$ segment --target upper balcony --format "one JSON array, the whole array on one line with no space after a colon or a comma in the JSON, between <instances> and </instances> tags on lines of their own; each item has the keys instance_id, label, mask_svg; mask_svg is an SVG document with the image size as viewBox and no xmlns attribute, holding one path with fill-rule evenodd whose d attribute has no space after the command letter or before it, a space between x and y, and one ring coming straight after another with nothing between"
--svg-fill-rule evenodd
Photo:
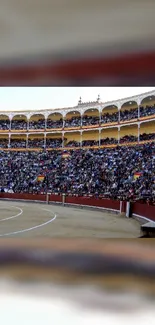
<instances>
[{"instance_id":1,"label":"upper balcony","mask_svg":"<svg viewBox=\"0 0 155 325\"><path fill-rule=\"evenodd\" d=\"M1 113L0 118L0 133L6 133L10 132L13 133L17 132L23 133L44 132L67 131L72 130L95 129L117 125L124 125L146 120L151 120L155 119L155 91L128 98L106 103L101 103L99 96L96 102L82 103L81 99L76 107L71 108L50 110L35 112L24 112L16 113L9 112Z\"/></svg>"}]
</instances>

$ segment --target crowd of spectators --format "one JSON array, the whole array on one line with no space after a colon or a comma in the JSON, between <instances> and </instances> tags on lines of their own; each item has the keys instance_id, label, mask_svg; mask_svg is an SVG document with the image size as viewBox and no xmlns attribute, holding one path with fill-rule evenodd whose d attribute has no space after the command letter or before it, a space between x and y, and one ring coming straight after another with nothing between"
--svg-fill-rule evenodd
<instances>
[{"instance_id":1,"label":"crowd of spectators","mask_svg":"<svg viewBox=\"0 0 155 325\"><path fill-rule=\"evenodd\" d=\"M47 137L46 142L46 147L49 148L57 148L62 147L62 139L61 138L49 139Z\"/></svg>"},{"instance_id":2,"label":"crowd of spectators","mask_svg":"<svg viewBox=\"0 0 155 325\"><path fill-rule=\"evenodd\" d=\"M155 105L151 105L153 106L140 107L140 117L151 116L151 115L155 115Z\"/></svg>"},{"instance_id":3,"label":"crowd of spectators","mask_svg":"<svg viewBox=\"0 0 155 325\"><path fill-rule=\"evenodd\" d=\"M53 121L54 120L48 119L47 120L47 124L46 128L48 129L52 129L61 128L63 127L63 120L61 117L61 119Z\"/></svg>"},{"instance_id":4,"label":"crowd of spectators","mask_svg":"<svg viewBox=\"0 0 155 325\"><path fill-rule=\"evenodd\" d=\"M83 140L82 143L83 148L85 146L98 146L99 145L99 141L95 140Z\"/></svg>"},{"instance_id":5,"label":"crowd of spectators","mask_svg":"<svg viewBox=\"0 0 155 325\"><path fill-rule=\"evenodd\" d=\"M114 144L118 144L118 140L115 138L110 138L109 137L101 139L100 144L103 145L109 145L107 144L113 145Z\"/></svg>"},{"instance_id":6,"label":"crowd of spectators","mask_svg":"<svg viewBox=\"0 0 155 325\"><path fill-rule=\"evenodd\" d=\"M66 128L69 127L76 127L81 126L81 116L75 117L74 116L70 119L66 119L65 122L64 128L65 126Z\"/></svg>"},{"instance_id":7,"label":"crowd of spectators","mask_svg":"<svg viewBox=\"0 0 155 325\"><path fill-rule=\"evenodd\" d=\"M11 129L14 130L23 130L23 129L27 130L28 129L28 125L27 121L23 120L12 120L11 123Z\"/></svg>"},{"instance_id":8,"label":"crowd of spectators","mask_svg":"<svg viewBox=\"0 0 155 325\"><path fill-rule=\"evenodd\" d=\"M8 148L9 140L7 139L0 139L0 148Z\"/></svg>"},{"instance_id":9,"label":"crowd of spectators","mask_svg":"<svg viewBox=\"0 0 155 325\"><path fill-rule=\"evenodd\" d=\"M126 135L120 138L120 143L124 143L137 142L138 141L138 137L133 135Z\"/></svg>"},{"instance_id":10,"label":"crowd of spectators","mask_svg":"<svg viewBox=\"0 0 155 325\"><path fill-rule=\"evenodd\" d=\"M26 140L20 139L11 139L10 143L10 147L13 148L26 148Z\"/></svg>"},{"instance_id":11,"label":"crowd of spectators","mask_svg":"<svg viewBox=\"0 0 155 325\"><path fill-rule=\"evenodd\" d=\"M101 117L101 124L111 123L116 122L118 122L118 118L119 118L118 112L110 113L105 113L105 115L103 111L103 115Z\"/></svg>"},{"instance_id":12,"label":"crowd of spectators","mask_svg":"<svg viewBox=\"0 0 155 325\"><path fill-rule=\"evenodd\" d=\"M45 143L44 139L41 139L37 138L39 139L35 138L37 139L29 139L28 142L28 148L44 148L45 147Z\"/></svg>"},{"instance_id":13,"label":"crowd of spectators","mask_svg":"<svg viewBox=\"0 0 155 325\"><path fill-rule=\"evenodd\" d=\"M3 130L9 130L10 128L10 123L9 119L5 120L0 120L0 129Z\"/></svg>"},{"instance_id":14,"label":"crowd of spectators","mask_svg":"<svg viewBox=\"0 0 155 325\"><path fill-rule=\"evenodd\" d=\"M144 133L140 135L140 141L145 141L150 140L148 141L155 140L155 133L150 133L148 134Z\"/></svg>"},{"instance_id":15,"label":"crowd of spectators","mask_svg":"<svg viewBox=\"0 0 155 325\"><path fill-rule=\"evenodd\" d=\"M133 119L138 119L138 107L133 109L127 110L120 110L120 121L132 120Z\"/></svg>"},{"instance_id":16,"label":"crowd of spectators","mask_svg":"<svg viewBox=\"0 0 155 325\"><path fill-rule=\"evenodd\" d=\"M40 119L36 121L30 121L29 124L29 129L45 129L45 119Z\"/></svg>"},{"instance_id":17,"label":"crowd of spectators","mask_svg":"<svg viewBox=\"0 0 155 325\"><path fill-rule=\"evenodd\" d=\"M95 125L99 125L99 116L90 116L84 115L82 118L82 125L84 126Z\"/></svg>"},{"instance_id":18,"label":"crowd of spectators","mask_svg":"<svg viewBox=\"0 0 155 325\"><path fill-rule=\"evenodd\" d=\"M150 200L155 198L155 143L147 143L147 144L132 146L118 146L114 148L90 149L86 150L82 149L73 150L69 150L70 156L64 160L61 151L57 151L27 152L10 152L0 151L0 186L2 190L6 189L10 191L17 192L39 193L47 191L53 193L65 193L75 195L92 195L96 197L101 196L116 199ZM37 178L38 174L46 176L43 182L38 182ZM135 179L134 174L140 172L140 177Z\"/></svg>"},{"instance_id":19,"label":"crowd of spectators","mask_svg":"<svg viewBox=\"0 0 155 325\"><path fill-rule=\"evenodd\" d=\"M80 142L73 140L71 141L70 141L64 146L67 147L80 147L81 143L80 145Z\"/></svg>"}]
</instances>

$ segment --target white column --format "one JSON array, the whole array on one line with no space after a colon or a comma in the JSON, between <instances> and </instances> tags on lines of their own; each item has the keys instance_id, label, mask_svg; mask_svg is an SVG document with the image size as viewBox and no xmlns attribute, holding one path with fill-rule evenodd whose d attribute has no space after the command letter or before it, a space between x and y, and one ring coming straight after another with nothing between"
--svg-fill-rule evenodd
<instances>
[{"instance_id":1,"label":"white column","mask_svg":"<svg viewBox=\"0 0 155 325\"><path fill-rule=\"evenodd\" d=\"M28 138L29 134L27 134L26 143L26 148L28 148Z\"/></svg>"},{"instance_id":2,"label":"white column","mask_svg":"<svg viewBox=\"0 0 155 325\"><path fill-rule=\"evenodd\" d=\"M120 127L118 127L118 145L120 142Z\"/></svg>"},{"instance_id":3,"label":"white column","mask_svg":"<svg viewBox=\"0 0 155 325\"><path fill-rule=\"evenodd\" d=\"M9 135L9 142L8 143L10 149L11 136L10 132Z\"/></svg>"},{"instance_id":4,"label":"white column","mask_svg":"<svg viewBox=\"0 0 155 325\"><path fill-rule=\"evenodd\" d=\"M28 118L27 124L27 128L29 131L29 120Z\"/></svg>"},{"instance_id":5,"label":"white column","mask_svg":"<svg viewBox=\"0 0 155 325\"><path fill-rule=\"evenodd\" d=\"M45 131L47 127L47 118L45 118Z\"/></svg>"},{"instance_id":6,"label":"white column","mask_svg":"<svg viewBox=\"0 0 155 325\"><path fill-rule=\"evenodd\" d=\"M140 117L140 105L138 105L138 120Z\"/></svg>"},{"instance_id":7,"label":"white column","mask_svg":"<svg viewBox=\"0 0 155 325\"><path fill-rule=\"evenodd\" d=\"M80 133L80 139L81 137L80 142L80 147L82 147L82 130Z\"/></svg>"},{"instance_id":8,"label":"white column","mask_svg":"<svg viewBox=\"0 0 155 325\"><path fill-rule=\"evenodd\" d=\"M138 124L138 144L140 140L140 124Z\"/></svg>"},{"instance_id":9,"label":"white column","mask_svg":"<svg viewBox=\"0 0 155 325\"><path fill-rule=\"evenodd\" d=\"M81 116L81 128L82 126L82 114Z\"/></svg>"},{"instance_id":10,"label":"white column","mask_svg":"<svg viewBox=\"0 0 155 325\"><path fill-rule=\"evenodd\" d=\"M44 133L44 148L46 148L46 133Z\"/></svg>"},{"instance_id":11,"label":"white column","mask_svg":"<svg viewBox=\"0 0 155 325\"><path fill-rule=\"evenodd\" d=\"M62 132L62 148L64 148L64 132Z\"/></svg>"},{"instance_id":12,"label":"white column","mask_svg":"<svg viewBox=\"0 0 155 325\"><path fill-rule=\"evenodd\" d=\"M100 148L101 138L101 129L99 129L99 146Z\"/></svg>"},{"instance_id":13,"label":"white column","mask_svg":"<svg viewBox=\"0 0 155 325\"><path fill-rule=\"evenodd\" d=\"M118 112L118 123L120 123L120 109Z\"/></svg>"},{"instance_id":14,"label":"white column","mask_svg":"<svg viewBox=\"0 0 155 325\"><path fill-rule=\"evenodd\" d=\"M10 131L11 129L11 123L12 119L10 117Z\"/></svg>"}]
</instances>

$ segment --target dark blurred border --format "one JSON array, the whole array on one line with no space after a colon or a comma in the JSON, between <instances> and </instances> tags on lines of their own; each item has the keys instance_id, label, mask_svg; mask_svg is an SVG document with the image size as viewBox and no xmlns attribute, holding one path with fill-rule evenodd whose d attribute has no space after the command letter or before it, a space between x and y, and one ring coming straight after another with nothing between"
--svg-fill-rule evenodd
<instances>
[{"instance_id":1,"label":"dark blurred border","mask_svg":"<svg viewBox=\"0 0 155 325\"><path fill-rule=\"evenodd\" d=\"M118 48L114 53L105 51L104 55L99 51L89 56L85 54L77 57L74 55L68 58L67 55L50 58L49 54L46 58L43 56L34 58L30 58L26 60L17 60L13 62L4 62L0 64L0 85L3 86L150 86L155 84L155 50L147 51L146 50L130 53L123 53L119 54Z\"/></svg>"}]
</instances>

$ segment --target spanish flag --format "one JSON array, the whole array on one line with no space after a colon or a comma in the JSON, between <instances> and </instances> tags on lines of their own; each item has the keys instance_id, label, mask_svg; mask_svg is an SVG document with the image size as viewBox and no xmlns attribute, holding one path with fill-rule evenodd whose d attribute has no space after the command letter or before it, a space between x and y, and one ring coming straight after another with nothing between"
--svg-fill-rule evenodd
<instances>
[{"instance_id":1,"label":"spanish flag","mask_svg":"<svg viewBox=\"0 0 155 325\"><path fill-rule=\"evenodd\" d=\"M134 173L134 180L138 179L142 174L141 172L138 172Z\"/></svg>"},{"instance_id":2,"label":"spanish flag","mask_svg":"<svg viewBox=\"0 0 155 325\"><path fill-rule=\"evenodd\" d=\"M37 178L37 181L41 182L44 181L45 176L41 175L40 174Z\"/></svg>"}]
</instances>

